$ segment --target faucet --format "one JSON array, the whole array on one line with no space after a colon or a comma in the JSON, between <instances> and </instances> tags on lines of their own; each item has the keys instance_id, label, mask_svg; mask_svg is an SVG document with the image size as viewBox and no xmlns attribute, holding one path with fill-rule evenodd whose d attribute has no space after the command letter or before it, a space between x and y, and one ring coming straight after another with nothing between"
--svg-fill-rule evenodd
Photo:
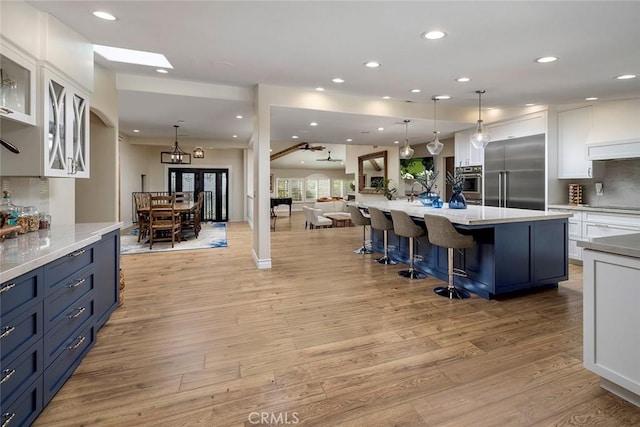
<instances>
[{"instance_id":1,"label":"faucet","mask_svg":"<svg viewBox=\"0 0 640 427\"><path fill-rule=\"evenodd\" d=\"M411 186L410 189L410 197L409 201L412 202L414 201L415 194L414 193L414 188L415 184L420 184L419 182L415 181L414 181Z\"/></svg>"}]
</instances>

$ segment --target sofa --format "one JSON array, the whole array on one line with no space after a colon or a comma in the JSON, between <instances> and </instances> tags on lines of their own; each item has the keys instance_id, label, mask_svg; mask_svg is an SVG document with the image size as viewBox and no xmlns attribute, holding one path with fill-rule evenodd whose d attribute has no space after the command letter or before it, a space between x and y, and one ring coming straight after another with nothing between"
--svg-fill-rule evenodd
<instances>
[{"instance_id":1,"label":"sofa","mask_svg":"<svg viewBox=\"0 0 640 427\"><path fill-rule=\"evenodd\" d=\"M349 214L347 207L346 202L342 200L335 200L332 201L315 202L314 209L318 209L322 211L322 215L337 213Z\"/></svg>"}]
</instances>

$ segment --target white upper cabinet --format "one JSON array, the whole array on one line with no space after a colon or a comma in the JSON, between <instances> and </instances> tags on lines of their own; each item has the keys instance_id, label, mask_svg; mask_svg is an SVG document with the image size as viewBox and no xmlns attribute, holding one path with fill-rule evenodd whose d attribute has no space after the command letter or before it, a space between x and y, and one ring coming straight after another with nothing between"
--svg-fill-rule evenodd
<instances>
[{"instance_id":1,"label":"white upper cabinet","mask_svg":"<svg viewBox=\"0 0 640 427\"><path fill-rule=\"evenodd\" d=\"M10 47L5 42L0 42L0 117L5 118L30 125L36 125L36 68L35 61Z\"/></svg>"},{"instance_id":2,"label":"white upper cabinet","mask_svg":"<svg viewBox=\"0 0 640 427\"><path fill-rule=\"evenodd\" d=\"M546 119L546 111L530 114L522 116L510 121L496 124L488 125L487 128L491 136L491 141L498 141L546 133L547 128Z\"/></svg>"},{"instance_id":3,"label":"white upper cabinet","mask_svg":"<svg viewBox=\"0 0 640 427\"><path fill-rule=\"evenodd\" d=\"M592 178L592 162L586 159L586 142L592 127L593 119L592 106L585 107L558 112L558 178L563 179Z\"/></svg>"},{"instance_id":4,"label":"white upper cabinet","mask_svg":"<svg viewBox=\"0 0 640 427\"><path fill-rule=\"evenodd\" d=\"M470 138L472 131L468 130L456 132L454 136L455 146L455 166L461 166L482 165L484 160L484 150L475 148L472 144Z\"/></svg>"},{"instance_id":5,"label":"white upper cabinet","mask_svg":"<svg viewBox=\"0 0 640 427\"><path fill-rule=\"evenodd\" d=\"M89 97L59 76L44 68L43 73L44 99L43 147L44 153L44 175L53 177L89 178Z\"/></svg>"}]
</instances>

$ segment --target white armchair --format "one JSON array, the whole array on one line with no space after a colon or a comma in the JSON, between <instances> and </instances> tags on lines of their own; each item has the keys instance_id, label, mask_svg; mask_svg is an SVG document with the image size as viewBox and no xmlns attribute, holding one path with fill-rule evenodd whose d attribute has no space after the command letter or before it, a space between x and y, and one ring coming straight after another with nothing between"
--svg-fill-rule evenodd
<instances>
[{"instance_id":1,"label":"white armchair","mask_svg":"<svg viewBox=\"0 0 640 427\"><path fill-rule=\"evenodd\" d=\"M311 229L319 227L332 227L332 220L323 216L323 212L319 209L311 208L303 206L303 210L305 215L306 220L306 224L305 229L307 226Z\"/></svg>"}]
</instances>

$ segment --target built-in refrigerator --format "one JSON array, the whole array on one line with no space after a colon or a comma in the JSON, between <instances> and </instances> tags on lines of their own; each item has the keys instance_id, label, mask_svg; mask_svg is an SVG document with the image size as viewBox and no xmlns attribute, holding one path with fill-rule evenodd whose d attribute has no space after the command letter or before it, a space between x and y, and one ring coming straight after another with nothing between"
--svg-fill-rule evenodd
<instances>
[{"instance_id":1,"label":"built-in refrigerator","mask_svg":"<svg viewBox=\"0 0 640 427\"><path fill-rule=\"evenodd\" d=\"M484 205L489 206L541 210L545 210L545 134L530 136L490 142L485 148L484 157Z\"/></svg>"}]
</instances>

